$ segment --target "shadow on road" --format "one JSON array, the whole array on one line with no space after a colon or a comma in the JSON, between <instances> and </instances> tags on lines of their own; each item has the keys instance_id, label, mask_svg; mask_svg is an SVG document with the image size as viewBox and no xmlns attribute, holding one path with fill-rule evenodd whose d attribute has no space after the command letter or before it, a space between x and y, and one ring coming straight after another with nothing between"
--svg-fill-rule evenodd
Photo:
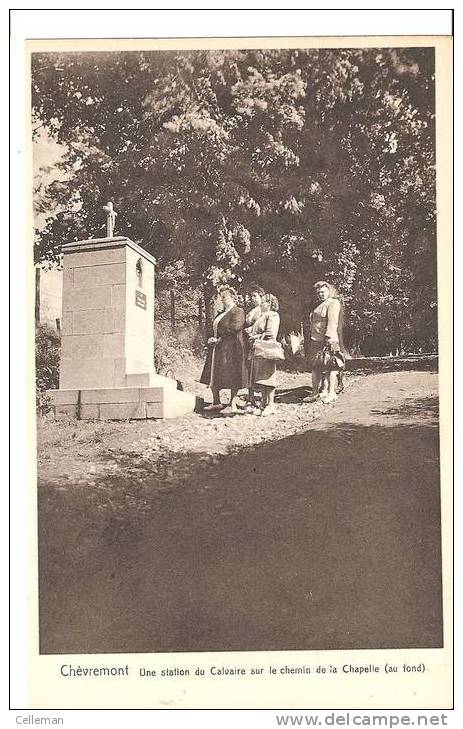
<instances>
[{"instance_id":1,"label":"shadow on road","mask_svg":"<svg viewBox=\"0 0 463 729\"><path fill-rule=\"evenodd\" d=\"M406 400L399 406L382 409L372 409L371 412L375 414L388 416L393 415L403 418L416 418L427 419L431 418L434 423L439 418L439 401L437 397L427 397L423 398L411 398Z\"/></svg>"},{"instance_id":2,"label":"shadow on road","mask_svg":"<svg viewBox=\"0 0 463 729\"><path fill-rule=\"evenodd\" d=\"M160 464L120 462L120 479L101 480L84 489L61 489L42 483L39 507L40 561L40 644L42 653L85 653L399 648L440 647L442 643L441 571L438 430L425 423L403 424L399 417L396 425L338 423L221 457L210 458L206 453L166 455ZM408 403L415 417L435 402Z\"/></svg>"},{"instance_id":3,"label":"shadow on road","mask_svg":"<svg viewBox=\"0 0 463 729\"><path fill-rule=\"evenodd\" d=\"M370 357L351 358L346 361L346 370L358 374L369 374L383 372L425 371L438 372L438 355L426 355L420 356L416 356L392 357Z\"/></svg>"}]
</instances>

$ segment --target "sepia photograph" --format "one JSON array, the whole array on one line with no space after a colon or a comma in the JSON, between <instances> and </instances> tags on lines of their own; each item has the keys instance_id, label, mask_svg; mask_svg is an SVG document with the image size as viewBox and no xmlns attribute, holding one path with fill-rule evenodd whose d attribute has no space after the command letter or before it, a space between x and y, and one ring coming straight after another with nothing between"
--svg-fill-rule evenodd
<instances>
[{"instance_id":1,"label":"sepia photograph","mask_svg":"<svg viewBox=\"0 0 463 729\"><path fill-rule=\"evenodd\" d=\"M33 50L30 55L30 133L33 162L38 548L39 652L45 655L85 654L432 649L444 647L441 512L436 167L436 66L434 45L382 45L379 37L376 46L303 47L294 45L145 50Z\"/></svg>"}]
</instances>

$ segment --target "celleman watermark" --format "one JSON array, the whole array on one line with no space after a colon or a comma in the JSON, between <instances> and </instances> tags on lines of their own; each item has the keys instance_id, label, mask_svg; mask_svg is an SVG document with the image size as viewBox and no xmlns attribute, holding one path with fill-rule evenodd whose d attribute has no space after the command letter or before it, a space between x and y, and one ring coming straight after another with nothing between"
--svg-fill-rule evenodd
<instances>
[{"instance_id":1,"label":"celleman watermark","mask_svg":"<svg viewBox=\"0 0 463 729\"><path fill-rule=\"evenodd\" d=\"M48 716L37 716L33 714L23 715L21 714L16 716L16 724L21 725L64 725L64 718L59 716L50 717Z\"/></svg>"}]
</instances>

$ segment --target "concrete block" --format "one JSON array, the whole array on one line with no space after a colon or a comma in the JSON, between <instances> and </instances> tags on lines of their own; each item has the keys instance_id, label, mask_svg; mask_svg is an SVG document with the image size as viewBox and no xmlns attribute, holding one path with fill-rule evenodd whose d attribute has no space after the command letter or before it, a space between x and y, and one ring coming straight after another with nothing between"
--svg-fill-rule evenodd
<instances>
[{"instance_id":1,"label":"concrete block","mask_svg":"<svg viewBox=\"0 0 463 729\"><path fill-rule=\"evenodd\" d=\"M84 420L91 419L99 419L100 415L99 408L98 404L84 404L86 405L81 405L80 410L80 419Z\"/></svg>"},{"instance_id":2,"label":"concrete block","mask_svg":"<svg viewBox=\"0 0 463 729\"><path fill-rule=\"evenodd\" d=\"M161 419L164 417L164 404L161 402L155 402L151 403L146 403L146 418Z\"/></svg>"},{"instance_id":3,"label":"concrete block","mask_svg":"<svg viewBox=\"0 0 463 729\"><path fill-rule=\"evenodd\" d=\"M131 358L126 358L125 363L125 369L124 371L125 375L137 375L149 373L154 373L154 367L152 361L140 360L135 360ZM147 385L151 385L151 381L148 381Z\"/></svg>"},{"instance_id":4,"label":"concrete block","mask_svg":"<svg viewBox=\"0 0 463 729\"><path fill-rule=\"evenodd\" d=\"M74 269L70 268L65 265L66 259L65 257L63 260L63 294L66 289L73 288L74 284Z\"/></svg>"},{"instance_id":5,"label":"concrete block","mask_svg":"<svg viewBox=\"0 0 463 729\"><path fill-rule=\"evenodd\" d=\"M135 387L125 388L82 388L80 392L80 404L78 404L78 389L48 391L52 400L56 419L73 417L82 419L103 419L116 420L120 419L169 418L175 418L193 412L197 405L197 399L194 395L167 387Z\"/></svg>"},{"instance_id":6,"label":"concrete block","mask_svg":"<svg viewBox=\"0 0 463 729\"><path fill-rule=\"evenodd\" d=\"M130 388L120 387L122 388L95 388L82 390L81 397L81 404L96 403L100 404L105 403L113 404L122 403L137 403L140 401L139 392L139 388L134 387Z\"/></svg>"},{"instance_id":7,"label":"concrete block","mask_svg":"<svg viewBox=\"0 0 463 729\"><path fill-rule=\"evenodd\" d=\"M62 335L73 335L73 311L63 311L61 318L61 329Z\"/></svg>"},{"instance_id":8,"label":"concrete block","mask_svg":"<svg viewBox=\"0 0 463 729\"><path fill-rule=\"evenodd\" d=\"M127 356L125 362L126 374L140 374L154 371L154 362L150 358L146 357L138 358L134 358L130 356ZM127 354L130 355L130 350L127 346Z\"/></svg>"},{"instance_id":9,"label":"concrete block","mask_svg":"<svg viewBox=\"0 0 463 729\"><path fill-rule=\"evenodd\" d=\"M154 369L154 342L152 338L143 339L143 338L127 333L125 336L126 349L125 347L125 356L133 369L128 369L128 373L132 372L136 373L149 371Z\"/></svg>"},{"instance_id":10,"label":"concrete block","mask_svg":"<svg viewBox=\"0 0 463 729\"><path fill-rule=\"evenodd\" d=\"M124 306L119 308L113 308L112 311L113 316L112 331L115 332L125 332L126 326L126 312Z\"/></svg>"},{"instance_id":11,"label":"concrete block","mask_svg":"<svg viewBox=\"0 0 463 729\"><path fill-rule=\"evenodd\" d=\"M125 352L125 338L123 333L105 333L101 334L92 334L66 335L62 337L61 354L61 358L75 360L78 367L83 359L94 359L108 358L113 359L123 357Z\"/></svg>"},{"instance_id":12,"label":"concrete block","mask_svg":"<svg viewBox=\"0 0 463 729\"><path fill-rule=\"evenodd\" d=\"M72 288L63 287L63 311L93 310L106 309L112 308L111 285L92 288L88 287Z\"/></svg>"},{"instance_id":13,"label":"concrete block","mask_svg":"<svg viewBox=\"0 0 463 729\"><path fill-rule=\"evenodd\" d=\"M139 387L139 397L140 401L150 403L158 403L163 401L164 397L164 388L160 387Z\"/></svg>"},{"instance_id":14,"label":"concrete block","mask_svg":"<svg viewBox=\"0 0 463 729\"><path fill-rule=\"evenodd\" d=\"M133 386L134 387L149 387L151 384L150 373L137 373L125 375L125 386L129 387Z\"/></svg>"},{"instance_id":15,"label":"concrete block","mask_svg":"<svg viewBox=\"0 0 463 729\"><path fill-rule=\"evenodd\" d=\"M97 287L111 284L124 284L126 279L126 267L125 263L115 263L107 265L85 266L74 269L74 287Z\"/></svg>"},{"instance_id":16,"label":"concrete block","mask_svg":"<svg viewBox=\"0 0 463 729\"><path fill-rule=\"evenodd\" d=\"M101 419L119 420L120 419L146 419L147 415L146 407L146 403L134 402L119 402L121 403L102 404L99 406Z\"/></svg>"},{"instance_id":17,"label":"concrete block","mask_svg":"<svg viewBox=\"0 0 463 729\"><path fill-rule=\"evenodd\" d=\"M134 386L150 388L177 389L177 381L174 379L162 376L158 374L154 370L138 373L131 372L125 376L125 386Z\"/></svg>"},{"instance_id":18,"label":"concrete block","mask_svg":"<svg viewBox=\"0 0 463 729\"><path fill-rule=\"evenodd\" d=\"M54 413L55 419L66 419L70 417L73 418L77 418L77 405L56 405L54 408Z\"/></svg>"},{"instance_id":19,"label":"concrete block","mask_svg":"<svg viewBox=\"0 0 463 729\"><path fill-rule=\"evenodd\" d=\"M51 399L52 404L56 406L65 405L76 405L78 401L78 389L59 389L55 390L48 390L46 393Z\"/></svg>"},{"instance_id":20,"label":"concrete block","mask_svg":"<svg viewBox=\"0 0 463 729\"><path fill-rule=\"evenodd\" d=\"M126 300L126 284L116 284L111 286L111 306L118 307L124 307Z\"/></svg>"},{"instance_id":21,"label":"concrete block","mask_svg":"<svg viewBox=\"0 0 463 729\"><path fill-rule=\"evenodd\" d=\"M60 371L60 389L75 389L107 387L112 385L116 387L120 384L116 379L114 371L114 360L110 358L104 359L94 359L96 358L78 360L66 358L61 360Z\"/></svg>"},{"instance_id":22,"label":"concrete block","mask_svg":"<svg viewBox=\"0 0 463 729\"><path fill-rule=\"evenodd\" d=\"M113 386L118 387L128 386L132 385L136 387L137 383L130 383L126 381L127 363L125 357L115 357L114 360L114 381Z\"/></svg>"},{"instance_id":23,"label":"concrete block","mask_svg":"<svg viewBox=\"0 0 463 729\"><path fill-rule=\"evenodd\" d=\"M112 309L101 309L103 310L83 311L77 311L73 312L73 328L72 333L75 335L98 334L108 334L114 332L114 313Z\"/></svg>"},{"instance_id":24,"label":"concrete block","mask_svg":"<svg viewBox=\"0 0 463 729\"><path fill-rule=\"evenodd\" d=\"M104 265L115 263L125 263L126 259L126 249L122 246L115 248L104 248L100 250L85 251L79 252L67 252L63 259L63 268L75 268L87 266Z\"/></svg>"}]
</instances>

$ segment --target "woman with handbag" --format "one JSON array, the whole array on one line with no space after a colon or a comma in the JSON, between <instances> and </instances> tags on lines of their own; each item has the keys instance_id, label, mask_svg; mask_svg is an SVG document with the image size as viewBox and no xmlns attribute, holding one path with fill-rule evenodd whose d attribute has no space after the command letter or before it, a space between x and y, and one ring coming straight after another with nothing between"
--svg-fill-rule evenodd
<instances>
[{"instance_id":1,"label":"woman with handbag","mask_svg":"<svg viewBox=\"0 0 463 729\"><path fill-rule=\"evenodd\" d=\"M308 356L309 363L312 373L312 394L303 399L304 403L313 402L320 400L324 403L332 403L337 399L336 390L336 383L338 379L338 373L343 366L341 361L345 361L342 351L343 347L342 336L343 310L341 302L334 287L325 281L319 281L314 284L313 289L317 305L312 312L310 319L310 340Z\"/></svg>"},{"instance_id":2,"label":"woman with handbag","mask_svg":"<svg viewBox=\"0 0 463 729\"><path fill-rule=\"evenodd\" d=\"M250 352L251 361L250 366L250 377L251 387L262 389L262 400L260 409L253 409L254 414L265 417L275 412L274 398L276 385L276 364L278 360L284 359L283 349L277 338L280 322L280 317L278 313L279 306L277 298L271 294L264 294L261 303L261 315L254 324L250 336L253 345Z\"/></svg>"},{"instance_id":3,"label":"woman with handbag","mask_svg":"<svg viewBox=\"0 0 463 729\"><path fill-rule=\"evenodd\" d=\"M199 382L207 385L211 388L213 396L213 403L203 409L207 411L222 410L225 406L220 401L220 390L229 388L230 392L229 412L238 412L236 403L238 391L247 386L248 382L243 331L245 323L245 315L244 310L236 305L236 292L231 286L222 286L219 290L219 295L224 309L216 316L213 322L213 336L209 337L206 362Z\"/></svg>"},{"instance_id":4,"label":"woman with handbag","mask_svg":"<svg viewBox=\"0 0 463 729\"><path fill-rule=\"evenodd\" d=\"M257 406L254 389L252 385L251 376L251 370L252 358L249 354L252 352L253 342L251 338L253 327L256 322L262 315L261 307L262 297L265 292L260 286L254 285L248 289L248 298L252 307L246 316L245 334L246 356L249 374L248 389L248 396L246 405L246 409L253 411Z\"/></svg>"}]
</instances>

